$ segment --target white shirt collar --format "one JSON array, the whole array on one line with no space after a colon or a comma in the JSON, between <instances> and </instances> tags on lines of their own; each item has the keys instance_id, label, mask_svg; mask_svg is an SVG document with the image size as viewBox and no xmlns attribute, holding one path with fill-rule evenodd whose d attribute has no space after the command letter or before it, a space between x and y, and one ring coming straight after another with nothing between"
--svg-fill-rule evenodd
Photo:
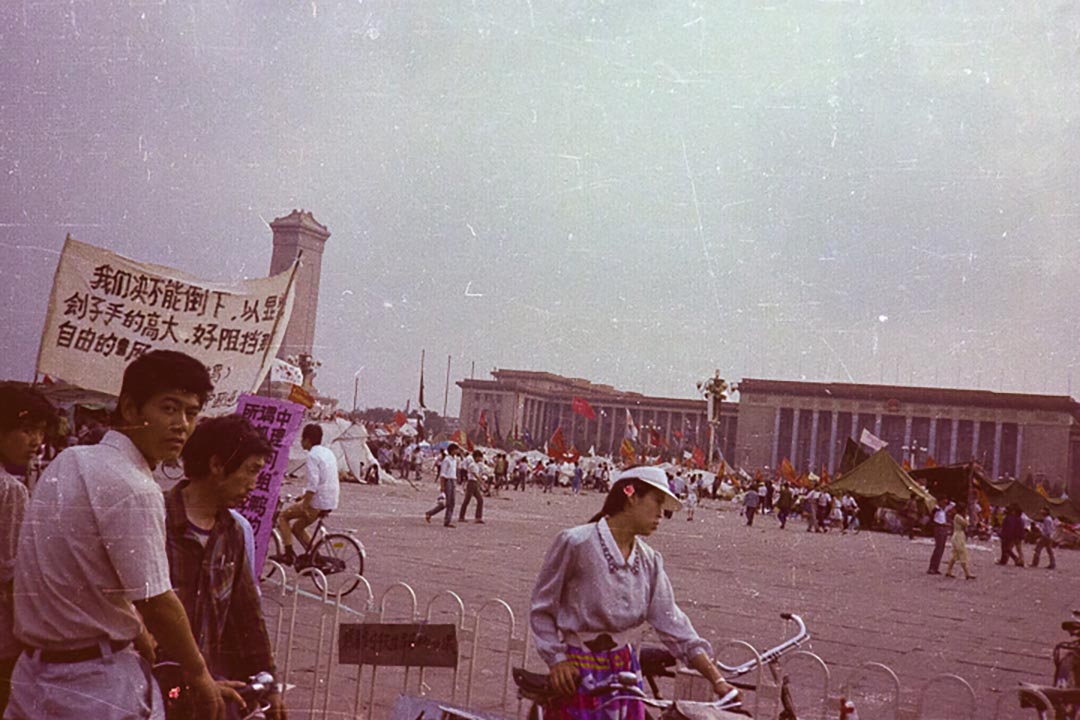
<instances>
[{"instance_id":1,"label":"white shirt collar","mask_svg":"<svg viewBox=\"0 0 1080 720\"><path fill-rule=\"evenodd\" d=\"M111 447L121 453L136 467L144 471L147 475L152 477L152 468L146 458L134 444L128 436L115 430L109 430L102 438L98 445Z\"/></svg>"},{"instance_id":2,"label":"white shirt collar","mask_svg":"<svg viewBox=\"0 0 1080 720\"><path fill-rule=\"evenodd\" d=\"M609 549L612 553L615 561L620 567L628 567L633 565L638 551L637 544L637 539L635 536L634 545L630 554L624 561L621 550L612 534L606 517L600 519L598 523L600 532L603 542L607 544Z\"/></svg>"}]
</instances>

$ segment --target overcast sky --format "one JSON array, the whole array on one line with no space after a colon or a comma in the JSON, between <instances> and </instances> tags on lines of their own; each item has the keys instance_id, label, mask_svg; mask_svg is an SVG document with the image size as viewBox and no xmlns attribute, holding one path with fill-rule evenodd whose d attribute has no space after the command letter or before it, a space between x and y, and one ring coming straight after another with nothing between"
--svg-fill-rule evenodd
<instances>
[{"instance_id":1,"label":"overcast sky","mask_svg":"<svg viewBox=\"0 0 1080 720\"><path fill-rule=\"evenodd\" d=\"M415 404L421 348L427 349L427 399L441 411L447 355L453 356L453 381L498 367L549 371L652 394L693 397L695 382L719 368L723 376L917 384L1065 394L1078 358L1077 268L1080 207L1080 9L1072 2L746 0L719 2L573 0L267 2L263 0L23 2L0 3L0 317L0 377L31 379L53 273L65 235L215 280L265 275L270 264L270 219L304 207L328 227L315 353L325 364L315 384L351 406L354 374L361 367L361 406Z\"/></svg>"}]
</instances>

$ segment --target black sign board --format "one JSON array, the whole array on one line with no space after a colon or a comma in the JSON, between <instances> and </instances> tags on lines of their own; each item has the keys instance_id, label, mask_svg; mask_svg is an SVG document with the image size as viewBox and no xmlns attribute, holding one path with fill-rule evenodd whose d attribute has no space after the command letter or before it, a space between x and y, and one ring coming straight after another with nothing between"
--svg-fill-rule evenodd
<instances>
[{"instance_id":1,"label":"black sign board","mask_svg":"<svg viewBox=\"0 0 1080 720\"><path fill-rule=\"evenodd\" d=\"M455 667L457 663L458 649L455 624L405 624L359 623L339 625L339 663L353 665L428 667Z\"/></svg>"}]
</instances>

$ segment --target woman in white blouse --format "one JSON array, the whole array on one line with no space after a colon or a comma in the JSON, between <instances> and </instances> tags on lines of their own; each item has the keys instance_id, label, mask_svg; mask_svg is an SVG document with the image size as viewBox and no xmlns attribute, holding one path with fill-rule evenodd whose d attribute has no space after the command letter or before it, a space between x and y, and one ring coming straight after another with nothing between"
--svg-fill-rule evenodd
<instances>
[{"instance_id":1,"label":"woman in white blouse","mask_svg":"<svg viewBox=\"0 0 1080 720\"><path fill-rule=\"evenodd\" d=\"M682 504L669 489L663 469L642 466L623 471L610 491L600 512L587 524L561 531L544 559L532 596L530 623L538 652L550 668L551 685L562 696L553 707L546 708L547 717L568 720L619 717L629 720L645 717L643 704L629 699L621 709L606 705L602 715L597 706L605 700L577 691L587 675L594 685L623 670L640 671L637 656L628 641L633 630L648 622L672 654L707 678L719 697L732 690L713 662L711 645L697 634L687 616L679 609L660 555L640 539L656 531L664 510L679 510Z\"/></svg>"}]
</instances>

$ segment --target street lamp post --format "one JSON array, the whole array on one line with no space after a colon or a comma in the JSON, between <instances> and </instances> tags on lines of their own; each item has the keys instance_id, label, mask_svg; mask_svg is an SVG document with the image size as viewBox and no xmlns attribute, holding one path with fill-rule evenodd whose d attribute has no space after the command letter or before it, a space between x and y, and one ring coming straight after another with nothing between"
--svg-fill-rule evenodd
<instances>
[{"instance_id":1,"label":"street lamp post","mask_svg":"<svg viewBox=\"0 0 1080 720\"><path fill-rule=\"evenodd\" d=\"M710 467L712 462L715 442L716 429L720 422L721 407L729 387L725 380L720 377L719 370L716 370L713 378L697 382L697 388L707 401L707 420L709 424L709 449L706 464L706 468Z\"/></svg>"},{"instance_id":2,"label":"street lamp post","mask_svg":"<svg viewBox=\"0 0 1080 720\"><path fill-rule=\"evenodd\" d=\"M359 381L359 377L365 366L363 366L354 373L354 387L353 410L354 414L357 410L358 396Z\"/></svg>"}]
</instances>

